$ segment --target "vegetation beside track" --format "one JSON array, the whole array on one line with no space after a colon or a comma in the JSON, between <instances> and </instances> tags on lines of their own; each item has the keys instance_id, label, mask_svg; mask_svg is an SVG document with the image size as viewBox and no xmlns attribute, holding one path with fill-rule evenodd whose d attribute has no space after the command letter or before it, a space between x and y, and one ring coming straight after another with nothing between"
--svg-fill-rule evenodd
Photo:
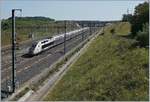
<instances>
[{"instance_id":1,"label":"vegetation beside track","mask_svg":"<svg viewBox=\"0 0 150 102\"><path fill-rule=\"evenodd\" d=\"M105 27L104 31L104 35L100 36L97 37L90 45L87 49L87 51L83 54L81 56L70 68L68 72L63 77L56 85L52 91L50 91L46 98L43 100L50 101L86 101L104 101L102 100L109 101L115 100L120 101L122 100L127 101L148 101L148 75L149 77L148 68L148 49L146 48L141 48L137 46L136 45L136 41L131 39L127 39L126 37L121 37L118 35L124 35L130 33L129 24L130 23L120 23L118 24L113 24L106 27ZM118 30L113 30L116 32L113 36L111 30L112 29L118 29ZM122 29L123 30L119 30L119 28L120 25ZM129 29L125 29L123 27L127 28Z\"/></svg>"},{"instance_id":2,"label":"vegetation beside track","mask_svg":"<svg viewBox=\"0 0 150 102\"><path fill-rule=\"evenodd\" d=\"M131 26L130 23L126 22L122 22L122 23L119 22L112 25L113 24L111 24L103 29L107 29L105 31L105 33L110 34L111 33L110 30L113 29L114 29L116 35L126 36L129 35Z\"/></svg>"}]
</instances>

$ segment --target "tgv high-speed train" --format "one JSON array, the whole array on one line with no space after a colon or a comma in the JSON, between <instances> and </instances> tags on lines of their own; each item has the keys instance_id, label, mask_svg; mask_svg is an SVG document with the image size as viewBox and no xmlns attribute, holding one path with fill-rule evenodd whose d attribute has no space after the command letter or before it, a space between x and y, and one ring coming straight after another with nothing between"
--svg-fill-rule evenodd
<instances>
[{"instance_id":1,"label":"tgv high-speed train","mask_svg":"<svg viewBox=\"0 0 150 102\"><path fill-rule=\"evenodd\" d=\"M41 40L33 43L31 47L30 46L29 50L28 54L33 56L34 55L38 54L52 47L64 42L64 34L59 34L61 35L57 35L52 37L48 39ZM82 31L85 31L90 28L86 27L81 29L76 30L66 33L66 40L73 38L74 36L78 34Z\"/></svg>"}]
</instances>

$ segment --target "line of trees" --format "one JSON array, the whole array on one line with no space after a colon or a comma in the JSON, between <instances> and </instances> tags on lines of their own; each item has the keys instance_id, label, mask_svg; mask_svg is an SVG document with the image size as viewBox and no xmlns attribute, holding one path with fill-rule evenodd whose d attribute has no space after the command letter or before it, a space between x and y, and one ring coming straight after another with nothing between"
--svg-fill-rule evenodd
<instances>
[{"instance_id":1,"label":"line of trees","mask_svg":"<svg viewBox=\"0 0 150 102\"><path fill-rule=\"evenodd\" d=\"M131 37L134 38L139 41L140 46L144 47L149 45L149 3L147 2L143 2L145 3L140 4L135 7L135 10L133 15L131 14L124 14L123 17L122 21L127 21L131 23Z\"/></svg>"},{"instance_id":2,"label":"line of trees","mask_svg":"<svg viewBox=\"0 0 150 102\"><path fill-rule=\"evenodd\" d=\"M42 17L38 16L36 17L17 17L15 18L16 20L17 25L16 23L16 25L20 27L29 26L36 26L47 25L53 21L55 21L55 19L50 18L46 17ZM10 18L3 20L2 21L2 30L6 30L11 28L11 22L12 18L10 16Z\"/></svg>"}]
</instances>

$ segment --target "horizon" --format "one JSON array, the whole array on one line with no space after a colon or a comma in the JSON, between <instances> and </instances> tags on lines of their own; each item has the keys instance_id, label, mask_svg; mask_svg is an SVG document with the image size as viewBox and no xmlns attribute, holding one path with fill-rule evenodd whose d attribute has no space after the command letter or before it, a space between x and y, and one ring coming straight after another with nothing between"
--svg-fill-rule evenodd
<instances>
[{"instance_id":1,"label":"horizon","mask_svg":"<svg viewBox=\"0 0 150 102\"><path fill-rule=\"evenodd\" d=\"M20 16L15 16L16 19L17 17L20 18L33 17L33 18L36 17L42 17L52 19L54 19L54 21L65 21L63 20L70 21L101 21L99 22L104 21L105 20L89 20L88 19L86 20L82 19L84 20L66 20L68 19L61 20L57 20L53 18L42 16L24 16L18 17ZM119 20L106 20L105 21L121 21ZM12 17L7 17L9 18L0 19L2 20L6 20Z\"/></svg>"}]
</instances>

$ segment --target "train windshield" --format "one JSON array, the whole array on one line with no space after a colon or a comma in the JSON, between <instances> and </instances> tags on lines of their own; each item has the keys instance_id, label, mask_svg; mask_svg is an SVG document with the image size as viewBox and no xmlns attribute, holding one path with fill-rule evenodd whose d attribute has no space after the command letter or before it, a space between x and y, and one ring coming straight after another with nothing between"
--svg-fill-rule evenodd
<instances>
[{"instance_id":1,"label":"train windshield","mask_svg":"<svg viewBox=\"0 0 150 102\"><path fill-rule=\"evenodd\" d=\"M32 48L35 48L37 44L38 43L33 43L32 46Z\"/></svg>"},{"instance_id":2,"label":"train windshield","mask_svg":"<svg viewBox=\"0 0 150 102\"><path fill-rule=\"evenodd\" d=\"M33 53L34 50L37 44L36 42L34 43L33 43L29 49L29 53Z\"/></svg>"}]
</instances>

